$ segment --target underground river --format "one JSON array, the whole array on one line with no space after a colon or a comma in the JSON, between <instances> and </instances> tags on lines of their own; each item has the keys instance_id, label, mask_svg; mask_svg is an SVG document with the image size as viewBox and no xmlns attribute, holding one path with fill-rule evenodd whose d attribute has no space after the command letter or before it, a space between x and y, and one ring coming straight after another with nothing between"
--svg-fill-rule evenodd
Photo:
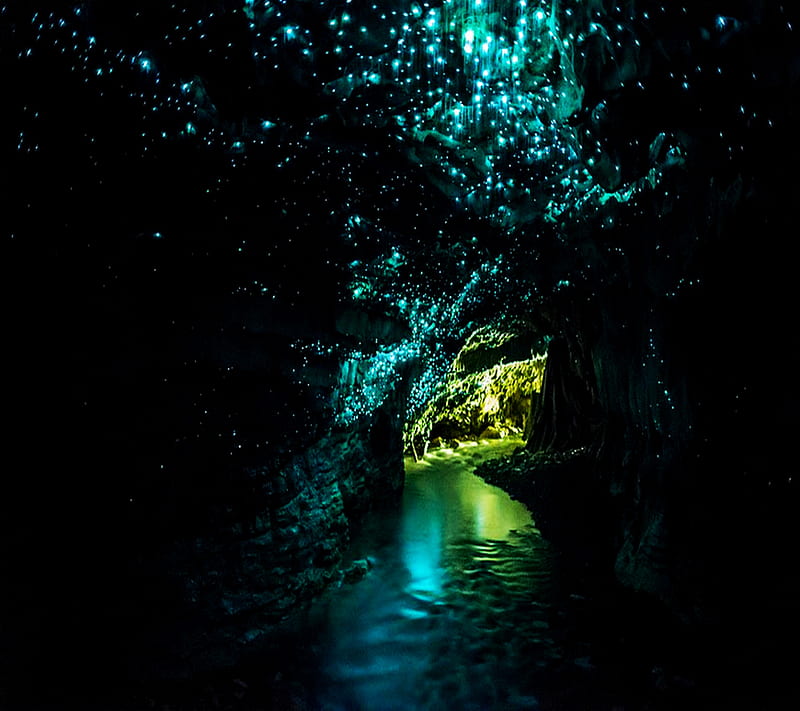
<instances>
[{"instance_id":1,"label":"underground river","mask_svg":"<svg viewBox=\"0 0 800 711\"><path fill-rule=\"evenodd\" d=\"M368 520L351 546L351 558L369 560L370 570L362 580L348 584L321 600L309 613L308 624L318 665L315 695L321 709L443 709L538 708L539 687L547 674L562 666L562 655L551 631L555 586L551 548L535 527L530 511L498 488L489 485L471 472L484 459L510 453L520 442L501 441L433 451L420 461L406 460L406 486L398 512L388 515L384 512Z\"/></svg>"},{"instance_id":2,"label":"underground river","mask_svg":"<svg viewBox=\"0 0 800 711\"><path fill-rule=\"evenodd\" d=\"M540 533L528 508L472 473L480 462L512 453L521 442L504 440L431 451L421 462L406 459L406 482L400 505L371 513L353 537L344 561L345 580L291 616L269 639L234 667L179 681L132 686L121 703L116 689L89 688L87 701L76 705L20 705L26 711L59 711L72 707L83 711L202 710L240 711L446 711L671 711L675 709L774 708L760 703L771 690L753 684L763 670L729 662L754 648L745 638L727 637L712 645L685 644L673 621L633 594L582 571L578 576Z\"/></svg>"},{"instance_id":3,"label":"underground river","mask_svg":"<svg viewBox=\"0 0 800 711\"><path fill-rule=\"evenodd\" d=\"M734 708L742 699L727 660L729 651L717 644L687 644L676 624L658 605L584 569L576 573L540 533L528 508L472 473L481 461L510 454L522 443L508 439L430 451L421 462L406 458L406 483L399 508L371 513L353 539L344 566L361 565L364 577L328 591L296 618L282 648L284 674L269 673L286 691L272 707L330 711L518 711L670 711L676 708ZM736 651L744 643L731 639L730 649Z\"/></svg>"}]
</instances>

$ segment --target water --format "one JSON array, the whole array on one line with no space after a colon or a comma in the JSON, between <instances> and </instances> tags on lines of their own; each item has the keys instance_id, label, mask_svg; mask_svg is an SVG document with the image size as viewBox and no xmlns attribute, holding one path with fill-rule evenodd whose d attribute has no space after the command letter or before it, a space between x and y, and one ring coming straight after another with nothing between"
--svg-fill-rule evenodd
<instances>
[{"instance_id":1,"label":"water","mask_svg":"<svg viewBox=\"0 0 800 711\"><path fill-rule=\"evenodd\" d=\"M433 452L420 462L407 461L406 485L400 511L387 519L386 513L369 521L353 543L352 557L367 557L373 567L363 580L341 588L318 604L314 614L318 670L317 702L321 708L373 710L537 708L537 684L560 654L549 629L553 593L551 551L535 527L528 508L471 473L478 461L510 452L517 443L501 442Z\"/></svg>"}]
</instances>

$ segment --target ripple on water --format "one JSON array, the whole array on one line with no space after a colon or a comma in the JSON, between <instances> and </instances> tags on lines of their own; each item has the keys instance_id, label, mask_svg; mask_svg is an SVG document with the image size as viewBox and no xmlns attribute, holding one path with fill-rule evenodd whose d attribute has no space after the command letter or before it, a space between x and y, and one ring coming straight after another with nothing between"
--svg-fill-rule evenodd
<instances>
[{"instance_id":1,"label":"ripple on water","mask_svg":"<svg viewBox=\"0 0 800 711\"><path fill-rule=\"evenodd\" d=\"M356 542L361 551L367 550L375 563L366 579L344 588L329 598L323 619L324 632L317 641L324 672L319 691L321 708L370 710L536 708L537 674L560 656L550 633L549 618L553 591L551 550L533 525L528 509L472 474L476 462L487 455L487 448L470 448L466 454L437 452L421 463L409 464L400 516L389 536L384 529L372 548L368 539Z\"/></svg>"}]
</instances>

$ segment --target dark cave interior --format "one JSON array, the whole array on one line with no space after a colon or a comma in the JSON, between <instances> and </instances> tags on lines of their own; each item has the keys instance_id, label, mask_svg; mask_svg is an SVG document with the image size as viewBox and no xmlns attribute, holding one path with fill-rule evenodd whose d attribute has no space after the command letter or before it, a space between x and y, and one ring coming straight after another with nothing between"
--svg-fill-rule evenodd
<instances>
[{"instance_id":1,"label":"dark cave interior","mask_svg":"<svg viewBox=\"0 0 800 711\"><path fill-rule=\"evenodd\" d=\"M636 705L565 700L538 708L735 708L786 708L797 695L792 679L798 628L796 431L800 420L795 258L800 60L797 7L777 0L413 0L144 0L135 2L0 2L0 58L4 79L1 179L9 456L3 481L0 706L11 709L139 708L130 689L144 685L153 708L162 708L152 687L235 675L279 642L283 621L339 582L345 550L369 511L395 511L403 491L403 459L470 439L521 438L518 452L479 467L479 475L526 503L584 597L606 601L579 623L613 637L604 614L625 608L624 657L695 659ZM173 708L289 708L251 680L248 693L211 701L199 691L165 692ZM294 708L317 708L306 695Z\"/></svg>"}]
</instances>

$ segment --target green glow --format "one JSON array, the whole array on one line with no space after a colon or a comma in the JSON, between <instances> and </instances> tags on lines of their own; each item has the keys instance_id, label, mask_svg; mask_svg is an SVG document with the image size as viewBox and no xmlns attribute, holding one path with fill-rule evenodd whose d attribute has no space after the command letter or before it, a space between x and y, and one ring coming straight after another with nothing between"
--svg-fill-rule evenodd
<instances>
[{"instance_id":1,"label":"green glow","mask_svg":"<svg viewBox=\"0 0 800 711\"><path fill-rule=\"evenodd\" d=\"M514 335L486 327L472 334L458 355L427 405L407 427L405 437L407 449L418 456L426 451L432 439L453 437L472 439L520 436L524 430L532 399L541 389L546 357L540 355L527 360L508 362L499 361L487 366L486 361L501 357L494 354Z\"/></svg>"},{"instance_id":2,"label":"green glow","mask_svg":"<svg viewBox=\"0 0 800 711\"><path fill-rule=\"evenodd\" d=\"M255 0L244 0L244 11L246 15L251 22L255 20L254 7Z\"/></svg>"}]
</instances>

